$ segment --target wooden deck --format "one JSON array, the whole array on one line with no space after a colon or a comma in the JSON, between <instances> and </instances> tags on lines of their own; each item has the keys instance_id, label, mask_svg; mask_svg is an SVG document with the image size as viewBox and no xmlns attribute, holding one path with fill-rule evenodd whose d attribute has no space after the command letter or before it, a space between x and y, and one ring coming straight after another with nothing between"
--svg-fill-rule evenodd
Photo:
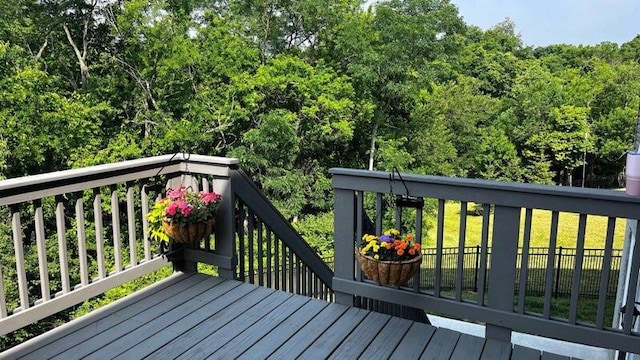
<instances>
[{"instance_id":1,"label":"wooden deck","mask_svg":"<svg viewBox=\"0 0 640 360\"><path fill-rule=\"evenodd\" d=\"M570 359L518 346L459 333L378 313L331 303L240 282L227 280L200 274L177 274L144 290L0 354L0 358L49 359L175 359L234 359L320 359L324 358L345 359L465 359Z\"/></svg>"}]
</instances>

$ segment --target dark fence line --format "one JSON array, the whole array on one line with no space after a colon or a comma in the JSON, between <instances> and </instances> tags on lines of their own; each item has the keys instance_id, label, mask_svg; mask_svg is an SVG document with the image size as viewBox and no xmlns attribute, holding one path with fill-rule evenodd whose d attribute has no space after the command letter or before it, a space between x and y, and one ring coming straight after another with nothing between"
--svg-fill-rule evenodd
<instances>
[{"instance_id":1,"label":"dark fence line","mask_svg":"<svg viewBox=\"0 0 640 360\"><path fill-rule=\"evenodd\" d=\"M568 248L558 247L553 257L554 265L554 297L570 296L576 252L576 248ZM580 296L589 297L598 297L600 278L604 256L604 249L584 249ZM547 263L549 249L544 247L534 247L529 249L528 272L526 291L527 295L536 296L544 295ZM478 290L481 256L481 246L476 246L464 247L464 262L462 290L477 292ZM441 290L455 290L456 272L458 260L458 247L442 248ZM421 288L426 290L434 288L436 248L423 248L423 258L421 268ZM607 290L607 296L612 297L616 296L618 278L622 250L614 249L612 253L611 270ZM523 249L519 247L518 252L516 274L516 289L520 288L519 283ZM323 258L328 265L333 268L333 258ZM490 264L491 248L488 248L487 263Z\"/></svg>"}]
</instances>

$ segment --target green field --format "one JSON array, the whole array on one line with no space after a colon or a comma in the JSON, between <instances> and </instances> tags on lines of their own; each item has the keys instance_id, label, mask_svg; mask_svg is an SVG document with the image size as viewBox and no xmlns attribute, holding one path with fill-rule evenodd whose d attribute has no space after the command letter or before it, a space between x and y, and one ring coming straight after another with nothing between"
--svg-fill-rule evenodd
<instances>
[{"instance_id":1,"label":"green field","mask_svg":"<svg viewBox=\"0 0 640 360\"><path fill-rule=\"evenodd\" d=\"M530 247L548 247L551 225L551 211L539 210L533 210ZM556 247L575 248L577 243L578 223L579 215L570 213L561 213L559 217L557 243ZM444 247L457 247L459 239L460 207L460 202L446 202L445 207L444 238ZM604 248L607 225L607 217L589 215L587 221L585 240L585 248ZM481 245L482 216L467 215L465 246ZM617 219L614 238L614 249L622 249L625 227L625 219ZM425 247L436 247L436 218L426 220L429 224L429 230L424 241ZM521 216L521 232L519 243L522 244L522 234L524 227L524 209ZM468 208L472 209L472 204L468 204ZM489 228L491 233L493 224Z\"/></svg>"}]
</instances>

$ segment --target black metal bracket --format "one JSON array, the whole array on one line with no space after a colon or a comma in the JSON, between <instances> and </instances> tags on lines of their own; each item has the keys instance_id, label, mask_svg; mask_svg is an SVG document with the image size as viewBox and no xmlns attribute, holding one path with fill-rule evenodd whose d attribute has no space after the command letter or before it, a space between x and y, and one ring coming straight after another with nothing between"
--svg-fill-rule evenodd
<instances>
[{"instance_id":1,"label":"black metal bracket","mask_svg":"<svg viewBox=\"0 0 640 360\"><path fill-rule=\"evenodd\" d=\"M393 191L393 182L395 181L394 174L397 174L398 177L405 189L406 194L402 195L396 195L396 199L395 202L396 206L403 208L409 208L422 209L424 206L424 199L422 198L411 196L409 192L408 188L402 176L395 166L390 176L390 185L392 193Z\"/></svg>"}]
</instances>

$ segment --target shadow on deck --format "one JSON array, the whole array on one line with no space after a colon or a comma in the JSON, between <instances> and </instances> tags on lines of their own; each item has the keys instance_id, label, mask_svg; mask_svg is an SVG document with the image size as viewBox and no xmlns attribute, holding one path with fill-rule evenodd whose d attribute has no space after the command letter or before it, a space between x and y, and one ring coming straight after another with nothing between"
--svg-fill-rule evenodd
<instances>
[{"instance_id":1,"label":"shadow on deck","mask_svg":"<svg viewBox=\"0 0 640 360\"><path fill-rule=\"evenodd\" d=\"M486 339L353 307L337 304L245 283L196 273L178 273L168 279L20 345L4 353L0 357L12 359L103 359L107 358L126 359L152 358L219 359L287 359L292 358L311 359L330 358L341 359L370 358L419 359L570 359L491 339Z\"/></svg>"}]
</instances>

